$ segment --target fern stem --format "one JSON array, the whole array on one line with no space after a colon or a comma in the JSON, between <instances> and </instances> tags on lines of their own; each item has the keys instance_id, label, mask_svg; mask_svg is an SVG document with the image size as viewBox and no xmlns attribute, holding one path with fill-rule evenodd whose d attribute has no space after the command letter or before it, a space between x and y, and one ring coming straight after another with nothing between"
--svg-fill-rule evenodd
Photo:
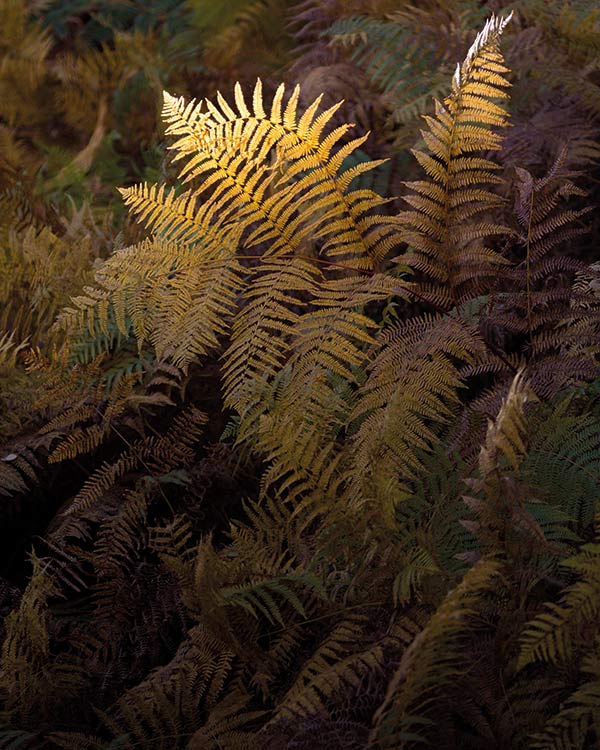
<instances>
[{"instance_id":1,"label":"fern stem","mask_svg":"<svg viewBox=\"0 0 600 750\"><path fill-rule=\"evenodd\" d=\"M532 317L531 294L531 275L530 271L531 259L531 240L532 218L534 192L532 188L530 198L527 234L526 257L526 285L527 307L528 334L530 341L532 334Z\"/></svg>"}]
</instances>

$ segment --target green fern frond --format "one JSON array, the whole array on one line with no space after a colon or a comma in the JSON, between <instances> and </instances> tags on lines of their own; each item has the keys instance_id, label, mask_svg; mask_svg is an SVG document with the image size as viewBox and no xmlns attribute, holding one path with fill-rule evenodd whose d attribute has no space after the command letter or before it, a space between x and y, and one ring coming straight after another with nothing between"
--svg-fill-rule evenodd
<instances>
[{"instance_id":1,"label":"green fern frond","mask_svg":"<svg viewBox=\"0 0 600 750\"><path fill-rule=\"evenodd\" d=\"M305 618L306 614L303 604L291 584L299 584L322 594L323 587L314 575L308 573L290 574L247 583L242 585L221 588L218 593L223 605L239 606L246 610L257 620L260 613L272 624L278 622L283 626L285 622L282 612L282 603L288 603L301 617Z\"/></svg>"}]
</instances>

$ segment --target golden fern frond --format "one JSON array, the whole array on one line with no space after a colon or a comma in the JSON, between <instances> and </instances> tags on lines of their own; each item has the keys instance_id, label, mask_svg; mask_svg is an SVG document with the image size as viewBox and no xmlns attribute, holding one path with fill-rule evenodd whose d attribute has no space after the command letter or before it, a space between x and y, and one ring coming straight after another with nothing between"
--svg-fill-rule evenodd
<instances>
[{"instance_id":1,"label":"golden fern frond","mask_svg":"<svg viewBox=\"0 0 600 750\"><path fill-rule=\"evenodd\" d=\"M96 278L102 285L101 289L85 288L85 294L74 298L57 320L56 327L73 333L87 330L95 336L97 323L103 333L108 334L109 314L113 314L118 328L124 336L129 334L129 320L140 347L147 339L154 345L159 359L167 356L178 366L185 366L193 359L205 354L219 346L219 336L227 332L237 295L244 284L241 266L232 256L231 247L225 259L211 259L210 249L204 257L204 246L193 248L155 238L118 252L106 261Z\"/></svg>"},{"instance_id":2,"label":"golden fern frond","mask_svg":"<svg viewBox=\"0 0 600 750\"><path fill-rule=\"evenodd\" d=\"M345 618L334 626L312 655L304 664L293 684L278 703L276 713L272 720L273 724L287 718L296 718L322 712L327 713L326 702L333 697L344 687L357 684L366 672L380 669L383 658L383 650L379 644L369 649L365 640L365 626L367 621L363 615ZM262 730L268 733L270 727L268 723Z\"/></svg>"},{"instance_id":3,"label":"golden fern frond","mask_svg":"<svg viewBox=\"0 0 600 750\"><path fill-rule=\"evenodd\" d=\"M323 280L309 310L299 317L293 327L290 345L292 351L276 389L273 407L261 419L257 443L272 463L263 477L263 489L277 484L280 492L284 486L290 498L292 492L298 496L319 488L318 493L327 493L339 474L335 466L342 458L335 440L340 436L349 417L358 386L368 360L368 352L375 342L373 336L375 322L362 312L368 302L387 298L392 295L403 296L404 290L400 282L383 274L375 274L369 278L356 276L340 279Z\"/></svg>"},{"instance_id":4,"label":"golden fern frond","mask_svg":"<svg viewBox=\"0 0 600 750\"><path fill-rule=\"evenodd\" d=\"M260 78L254 89L250 106L246 102L240 84L235 85L235 111L219 93L216 104L209 101L189 104L166 94L163 115L169 126L167 133L182 136L170 147L178 151L176 159L192 155L179 176L188 180L203 180L201 188L211 186L214 199L195 216L197 221L206 221L219 209L218 227L233 219L246 229L255 222L260 222L245 238L244 245L250 247L259 243L269 242L266 254L275 254L311 245L316 237L322 242L321 255L334 258L347 257L368 267L383 258L395 243L394 223L382 216L374 227L374 217L369 213L386 201L372 191L348 190L352 181L358 174L374 168L380 161L363 162L350 169L340 173L343 161L365 142L366 136L354 139L333 150L351 126L345 124L336 128L324 137L323 132L340 105L335 105L318 115L320 96L299 117L297 109L300 90L297 86L283 107L285 89L282 83L276 92L268 114L265 109ZM269 162L272 155L276 157L274 166Z\"/></svg>"},{"instance_id":5,"label":"golden fern frond","mask_svg":"<svg viewBox=\"0 0 600 750\"><path fill-rule=\"evenodd\" d=\"M235 319L232 332L232 341L224 356L225 360L223 370L225 403L239 414L250 432L256 408L264 409L265 396L269 394L272 379L282 369L291 352L290 339L294 326L301 318L298 308L306 307L299 295L316 293L322 273L305 259L294 258L285 260L273 260L260 266L262 273L256 276L246 294L247 303Z\"/></svg>"},{"instance_id":6,"label":"golden fern frond","mask_svg":"<svg viewBox=\"0 0 600 750\"><path fill-rule=\"evenodd\" d=\"M422 451L430 451L438 440L436 428L448 421L459 404L458 390L462 383L455 361L472 362L475 353L483 348L475 330L454 319L423 318L396 325L385 332L378 342L375 356L368 367L368 378L358 391L358 400L348 420L357 428L352 442L354 454L351 483L353 497L377 503L387 522L393 525L395 507L409 492L408 481L416 477L422 469Z\"/></svg>"},{"instance_id":7,"label":"golden fern frond","mask_svg":"<svg viewBox=\"0 0 600 750\"><path fill-rule=\"evenodd\" d=\"M414 208L400 214L401 236L409 246L409 253L401 260L419 271L428 280L436 284L447 307L464 301L505 260L497 253L480 245L484 238L508 233L508 229L481 216L502 204L501 198L485 187L503 181L494 173L498 166L488 159L474 153L500 149L501 138L491 128L508 126L507 112L496 100L506 99L507 73L499 47L499 38L511 16L496 18L493 14L476 38L462 65L458 65L452 83L452 93L441 103L436 101L435 117L425 116L429 129L421 132L428 151L414 150L414 155L430 179L405 183L413 192L403 198Z\"/></svg>"},{"instance_id":8,"label":"golden fern frond","mask_svg":"<svg viewBox=\"0 0 600 750\"><path fill-rule=\"evenodd\" d=\"M492 559L481 558L465 575L457 587L450 592L403 655L398 669L389 683L385 699L375 714L368 748L380 750L399 750L414 746L414 741L427 742L427 725L435 726L429 717L435 709L436 698L446 690L459 675L461 668L461 646L477 613L486 592L496 584L500 575L500 564Z\"/></svg>"}]
</instances>

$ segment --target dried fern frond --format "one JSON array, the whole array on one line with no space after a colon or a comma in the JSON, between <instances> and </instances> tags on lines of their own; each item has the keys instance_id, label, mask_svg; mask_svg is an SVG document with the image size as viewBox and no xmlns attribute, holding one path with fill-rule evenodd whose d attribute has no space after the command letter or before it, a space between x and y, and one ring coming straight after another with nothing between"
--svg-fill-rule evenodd
<instances>
[{"instance_id":1,"label":"dried fern frond","mask_svg":"<svg viewBox=\"0 0 600 750\"><path fill-rule=\"evenodd\" d=\"M169 663L155 670L142 682L126 691L119 700L115 711L110 715L98 709L99 716L115 737L123 737L123 750L146 744L164 750L181 747L181 740L191 737L202 723L202 713L212 708L221 696L232 673L233 654L226 649L222 643L208 635L202 627L198 626L191 629Z\"/></svg>"},{"instance_id":2,"label":"dried fern frond","mask_svg":"<svg viewBox=\"0 0 600 750\"><path fill-rule=\"evenodd\" d=\"M2 718L25 726L38 716L44 721L52 714L54 702L60 700L59 696L73 698L82 685L84 674L72 659L57 660L52 654L48 629L50 617L48 600L58 592L52 577L47 572L43 563L33 553L32 558L33 572L19 605L6 619L4 626L5 630L0 659L0 694L2 698Z\"/></svg>"}]
</instances>

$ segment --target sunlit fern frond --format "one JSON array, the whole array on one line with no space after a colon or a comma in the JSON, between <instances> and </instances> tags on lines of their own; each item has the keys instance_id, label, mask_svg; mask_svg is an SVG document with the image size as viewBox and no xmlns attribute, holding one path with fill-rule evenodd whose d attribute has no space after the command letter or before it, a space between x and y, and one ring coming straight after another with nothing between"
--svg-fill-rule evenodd
<instances>
[{"instance_id":1,"label":"sunlit fern frond","mask_svg":"<svg viewBox=\"0 0 600 750\"><path fill-rule=\"evenodd\" d=\"M339 174L344 159L364 143L366 135L339 146L340 140L352 126L345 124L323 135L339 103L319 114L320 96L300 115L297 110L300 90L297 85L284 105L285 88L283 84L277 89L270 107L266 111L260 78L254 87L251 104L247 104L240 84L235 85L235 110L219 93L216 104L210 101L189 104L166 94L163 114L169 134L182 136L170 147L178 151L177 158L189 159L179 175L187 181L203 178L199 188L211 187L213 199L196 214L195 220L208 223L218 210L217 228L234 219L244 230L257 221L259 225L243 239L246 248L267 242L266 255L280 254L311 245L316 236L321 244L320 254L333 260L341 256L368 267L384 257L394 244L394 223L381 216L376 224L370 212L385 201L373 191L349 191L349 185L356 176L377 166L377 161L362 163Z\"/></svg>"},{"instance_id":2,"label":"sunlit fern frond","mask_svg":"<svg viewBox=\"0 0 600 750\"><path fill-rule=\"evenodd\" d=\"M341 457L335 442L341 436L367 363L369 347L374 344L373 329L377 326L368 316L360 312L369 300L384 299L396 292L401 296L404 288L384 273L368 277L355 277L321 282L321 288L312 301L313 309L308 309L294 324L290 341L291 353L275 392L273 406L259 424L258 443L272 463L263 478L263 489L274 484L299 496L318 487L320 493L327 492L326 487L335 482L336 466ZM302 399L298 399L299 392L304 394Z\"/></svg>"},{"instance_id":3,"label":"sunlit fern frond","mask_svg":"<svg viewBox=\"0 0 600 750\"><path fill-rule=\"evenodd\" d=\"M225 354L224 377L225 403L236 410L242 420L242 433L249 433L256 418L254 414L257 408L264 409L265 399L275 375L282 370L291 352L290 338L294 327L302 317L300 312L308 306L301 300L304 294L316 294L321 275L318 269L304 259L294 258L290 260L271 261L261 266L262 274L256 273L252 285L245 294L247 302L236 318L233 326L232 341Z\"/></svg>"},{"instance_id":4,"label":"sunlit fern frond","mask_svg":"<svg viewBox=\"0 0 600 750\"><path fill-rule=\"evenodd\" d=\"M458 65L452 83L452 93L441 103L436 101L435 116L424 116L429 128L421 133L428 151L414 150L414 155L430 179L405 183L413 191L404 198L413 208L400 214L401 234L409 246L409 253L403 259L437 287L446 305L452 306L481 291L485 281L489 282L504 261L496 251L483 247L481 243L488 237L508 234L507 228L490 220L490 212L502 205L503 200L486 186L501 183L501 178L494 174L498 166L489 159L475 154L500 149L501 137L492 129L508 126L508 115L500 102L506 99L507 73L499 47L499 39L510 17L498 19L493 15L474 41L462 65Z\"/></svg>"},{"instance_id":5,"label":"sunlit fern frond","mask_svg":"<svg viewBox=\"0 0 600 750\"><path fill-rule=\"evenodd\" d=\"M160 351L159 357L167 353L181 366L216 346L219 334L228 333L231 304L248 281L257 281L248 296L251 300L268 265L259 266L242 281L241 259L257 246L263 257L301 267L301 255L308 254L302 273L315 274L320 261L335 270L339 261L346 261L353 272L378 264L396 243L395 220L373 213L385 200L369 189L350 190L352 181L379 163L363 161L342 170L345 159L361 146L366 137L357 138L340 146L339 141L351 126L343 125L323 134L338 105L318 114L320 97L301 115L297 113L299 89L294 89L284 106L285 88L280 85L267 114L262 95L262 83L258 80L249 106L238 83L235 88L235 111L220 94L215 105L209 101L195 105L165 94L164 117L175 140L176 158L187 158L179 177L195 185L179 195L162 187L142 185L121 190L126 203L155 234L155 239L116 253L97 274L101 289L88 288L63 315L59 324L69 329L87 327L93 335L97 315L102 333L106 334L111 305L120 330L125 334L129 318L139 342L149 339ZM244 341L262 333L239 325L234 330L232 352ZM280 311L303 299L274 285L272 293L283 296L279 303ZM313 242L319 243L321 259L313 260ZM289 279L279 274L280 284Z\"/></svg>"}]
</instances>

